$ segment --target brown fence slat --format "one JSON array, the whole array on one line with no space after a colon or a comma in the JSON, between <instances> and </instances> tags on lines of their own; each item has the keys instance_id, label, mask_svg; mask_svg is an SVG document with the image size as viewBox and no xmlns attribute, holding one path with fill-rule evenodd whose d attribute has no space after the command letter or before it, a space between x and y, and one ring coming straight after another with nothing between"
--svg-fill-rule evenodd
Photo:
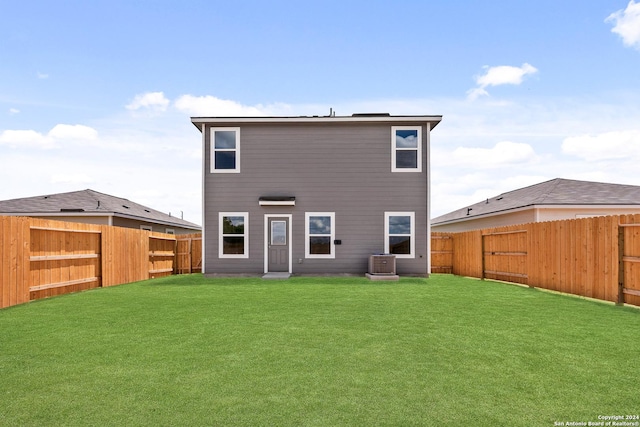
<instances>
[{"instance_id":1,"label":"brown fence slat","mask_svg":"<svg viewBox=\"0 0 640 427\"><path fill-rule=\"evenodd\" d=\"M640 296L640 290L635 290L631 289L623 288L623 293L625 294L637 296Z\"/></svg>"},{"instance_id":2,"label":"brown fence slat","mask_svg":"<svg viewBox=\"0 0 640 427\"><path fill-rule=\"evenodd\" d=\"M485 274L500 276L516 277L523 278L528 278L528 275L519 273L514 273L497 271L485 270Z\"/></svg>"},{"instance_id":3,"label":"brown fence slat","mask_svg":"<svg viewBox=\"0 0 640 427\"><path fill-rule=\"evenodd\" d=\"M70 233L87 233L100 234L102 230L86 230L80 229L58 228L50 227L36 226L31 226L30 228L34 230L52 231Z\"/></svg>"},{"instance_id":4,"label":"brown fence slat","mask_svg":"<svg viewBox=\"0 0 640 427\"><path fill-rule=\"evenodd\" d=\"M97 277L92 277L88 278L67 281L65 282L53 283L44 285L34 286L30 287L30 291L36 291L48 289L64 287L74 285L93 282L96 282L100 279Z\"/></svg>"},{"instance_id":5,"label":"brown fence slat","mask_svg":"<svg viewBox=\"0 0 640 427\"><path fill-rule=\"evenodd\" d=\"M486 233L483 233L483 236L492 236L507 235L523 233L527 233L527 230L515 230L511 231L493 232Z\"/></svg>"},{"instance_id":6,"label":"brown fence slat","mask_svg":"<svg viewBox=\"0 0 640 427\"><path fill-rule=\"evenodd\" d=\"M36 256L31 256L29 261L45 261L66 260L86 259L95 258L99 258L99 254L79 254L77 255L58 255Z\"/></svg>"}]
</instances>

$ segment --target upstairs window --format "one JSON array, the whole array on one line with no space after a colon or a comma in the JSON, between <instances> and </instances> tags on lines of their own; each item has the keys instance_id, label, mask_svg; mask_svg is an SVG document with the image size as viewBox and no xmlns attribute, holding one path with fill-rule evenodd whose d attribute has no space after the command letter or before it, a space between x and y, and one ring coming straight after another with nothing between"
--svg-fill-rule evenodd
<instances>
[{"instance_id":1,"label":"upstairs window","mask_svg":"<svg viewBox=\"0 0 640 427\"><path fill-rule=\"evenodd\" d=\"M394 126L392 129L392 172L422 172L422 148L421 127Z\"/></svg>"},{"instance_id":2,"label":"upstairs window","mask_svg":"<svg viewBox=\"0 0 640 427\"><path fill-rule=\"evenodd\" d=\"M415 212L385 212L385 253L395 254L397 258L415 258Z\"/></svg>"},{"instance_id":3,"label":"upstairs window","mask_svg":"<svg viewBox=\"0 0 640 427\"><path fill-rule=\"evenodd\" d=\"M240 173L240 128L211 128L210 141L211 139L211 173Z\"/></svg>"},{"instance_id":4,"label":"upstairs window","mask_svg":"<svg viewBox=\"0 0 640 427\"><path fill-rule=\"evenodd\" d=\"M306 254L306 258L335 258L335 212L327 212L317 213L306 213Z\"/></svg>"}]
</instances>

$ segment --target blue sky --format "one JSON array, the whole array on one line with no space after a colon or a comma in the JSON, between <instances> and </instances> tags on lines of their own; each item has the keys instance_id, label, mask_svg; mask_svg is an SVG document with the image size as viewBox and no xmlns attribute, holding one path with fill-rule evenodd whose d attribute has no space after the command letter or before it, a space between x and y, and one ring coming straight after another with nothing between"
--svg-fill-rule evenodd
<instances>
[{"instance_id":1,"label":"blue sky","mask_svg":"<svg viewBox=\"0 0 640 427\"><path fill-rule=\"evenodd\" d=\"M443 122L431 133L432 209L433 217L523 186L558 177L640 185L640 2L622 0L582 1L403 1L243 2L199 1L0 1L0 183L0 200L89 188L129 199L201 223L201 136L188 120L191 115L326 115L332 107L340 116L360 112L443 115Z\"/></svg>"}]
</instances>

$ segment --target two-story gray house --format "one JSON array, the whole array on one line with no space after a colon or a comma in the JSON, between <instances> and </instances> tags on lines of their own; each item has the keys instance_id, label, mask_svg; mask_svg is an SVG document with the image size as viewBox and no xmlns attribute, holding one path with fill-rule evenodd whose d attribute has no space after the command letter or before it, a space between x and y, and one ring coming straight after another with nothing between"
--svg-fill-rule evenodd
<instances>
[{"instance_id":1,"label":"two-story gray house","mask_svg":"<svg viewBox=\"0 0 640 427\"><path fill-rule=\"evenodd\" d=\"M296 274L363 274L367 272L369 255L385 253L395 254L397 274L427 276L430 270L429 205L430 194L429 153L430 132L441 120L442 116L393 116L386 114L355 114L350 116L276 117L193 117L192 122L202 133L203 159L203 273L213 275L254 274L277 272Z\"/></svg>"}]
</instances>

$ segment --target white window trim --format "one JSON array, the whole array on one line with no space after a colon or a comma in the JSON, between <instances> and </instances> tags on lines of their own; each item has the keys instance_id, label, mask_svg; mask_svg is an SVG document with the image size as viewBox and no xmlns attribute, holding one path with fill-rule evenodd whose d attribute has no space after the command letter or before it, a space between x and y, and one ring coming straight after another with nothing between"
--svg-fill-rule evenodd
<instances>
[{"instance_id":1,"label":"white window trim","mask_svg":"<svg viewBox=\"0 0 640 427\"><path fill-rule=\"evenodd\" d=\"M410 254L393 254L398 258L415 258L415 212L385 212L384 235L384 253L390 253L389 240L389 236L410 236L411 240L410 245ZM390 234L389 229L389 220L391 216L410 216L411 234Z\"/></svg>"},{"instance_id":2,"label":"white window trim","mask_svg":"<svg viewBox=\"0 0 640 427\"><path fill-rule=\"evenodd\" d=\"M166 227L165 232L166 234L170 234L175 235L175 229L167 228Z\"/></svg>"},{"instance_id":3,"label":"white window trim","mask_svg":"<svg viewBox=\"0 0 640 427\"><path fill-rule=\"evenodd\" d=\"M335 259L335 212L305 212L305 258L314 259ZM312 234L309 232L310 218L313 216L327 216L331 218L330 250L330 254L310 254L310 237L326 237L326 234Z\"/></svg>"},{"instance_id":4,"label":"white window trim","mask_svg":"<svg viewBox=\"0 0 640 427\"><path fill-rule=\"evenodd\" d=\"M248 212L219 212L218 243L218 258L230 258L243 259L249 258L249 216ZM244 254L223 254L223 239L225 236L223 233L223 217L229 217L231 216L244 216L244 235L235 234L233 235L227 235L236 237L243 236L244 238Z\"/></svg>"},{"instance_id":5,"label":"white window trim","mask_svg":"<svg viewBox=\"0 0 640 427\"><path fill-rule=\"evenodd\" d=\"M240 173L240 127L210 127L210 173ZM215 131L232 131L236 132L236 145L235 149L215 149ZM215 169L215 155L216 151L234 151L236 155L236 159L235 169Z\"/></svg>"},{"instance_id":6,"label":"white window trim","mask_svg":"<svg viewBox=\"0 0 640 427\"><path fill-rule=\"evenodd\" d=\"M422 172L422 126L392 126L391 137L391 148L392 152L391 167L392 172ZM417 148L396 148L396 130L417 130L417 137L418 141ZM397 151L412 151L417 150L417 168L396 168L396 155Z\"/></svg>"},{"instance_id":7,"label":"white window trim","mask_svg":"<svg viewBox=\"0 0 640 427\"><path fill-rule=\"evenodd\" d=\"M153 231L153 227L150 225L140 225L140 229L146 231Z\"/></svg>"}]
</instances>

